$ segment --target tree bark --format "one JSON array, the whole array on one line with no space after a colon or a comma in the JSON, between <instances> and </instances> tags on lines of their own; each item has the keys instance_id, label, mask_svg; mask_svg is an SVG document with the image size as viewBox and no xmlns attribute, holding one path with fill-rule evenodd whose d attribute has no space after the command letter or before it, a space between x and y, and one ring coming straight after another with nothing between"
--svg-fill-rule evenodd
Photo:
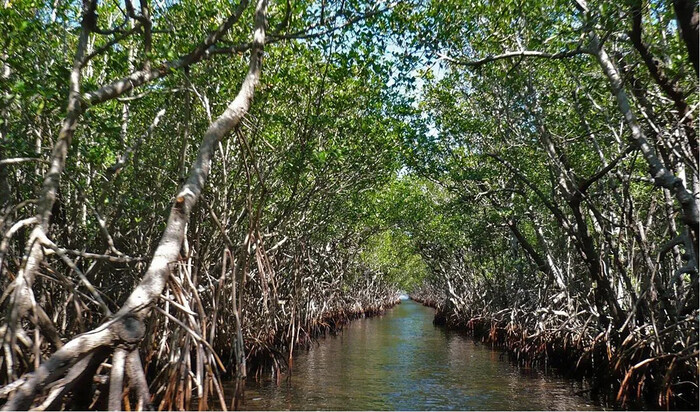
<instances>
[{"instance_id":1,"label":"tree bark","mask_svg":"<svg viewBox=\"0 0 700 412\"><path fill-rule=\"evenodd\" d=\"M44 258L42 244L37 240L44 236L48 236L52 213L59 189L60 177L63 172L69 148L80 118L86 109L90 106L116 98L146 83L167 75L174 70L187 67L203 59L209 48L218 42L239 19L248 4L248 0L242 0L231 16L189 53L175 60L163 64L154 70L148 66L143 70L134 73L82 96L80 91L81 73L83 67L95 54L86 55L89 36L96 23L96 0L83 0L83 17L81 23L81 30L69 82L69 93L67 111L50 159L50 168L45 176L37 207L37 225L31 232L22 267L13 283L12 307L7 318L10 332L16 328L19 321L27 316L32 306L32 288L36 273Z\"/></svg>"},{"instance_id":2,"label":"tree bark","mask_svg":"<svg viewBox=\"0 0 700 412\"><path fill-rule=\"evenodd\" d=\"M557 280L554 272L547 261L537 252L529 241L525 237L519 229L516 222L512 219L507 219L506 223L517 240L530 259L531 258L541 272L548 276L550 283L553 283Z\"/></svg>"},{"instance_id":3,"label":"tree bark","mask_svg":"<svg viewBox=\"0 0 700 412\"><path fill-rule=\"evenodd\" d=\"M699 67L699 49L700 45L699 36L699 27L700 17L698 13L698 5L696 1L690 0L673 0L673 4L678 24L680 35L684 42L688 51L688 57L696 72L696 75L700 74Z\"/></svg>"},{"instance_id":4,"label":"tree bark","mask_svg":"<svg viewBox=\"0 0 700 412\"><path fill-rule=\"evenodd\" d=\"M693 115L677 82L668 78L662 61L654 57L651 52L642 40L642 15L641 0L637 0L632 7L632 19L633 25L630 37L635 47L642 58L653 79L673 102L678 112L677 116L682 125L697 166L699 162L698 144ZM696 42L698 34L696 30Z\"/></svg>"},{"instance_id":5,"label":"tree bark","mask_svg":"<svg viewBox=\"0 0 700 412\"><path fill-rule=\"evenodd\" d=\"M697 242L700 219L697 202L692 193L687 190L682 180L669 171L657 156L653 146L649 143L632 110L626 93L624 89L622 80L616 67L601 44L597 35L591 31L589 35L593 52L610 84L613 94L617 100L618 106L631 132L631 142L642 154L656 185L669 189L681 206L683 222L688 225L693 235L694 241Z\"/></svg>"},{"instance_id":6,"label":"tree bark","mask_svg":"<svg viewBox=\"0 0 700 412\"><path fill-rule=\"evenodd\" d=\"M44 257L42 243L39 239L45 236L49 229L51 215L58 192L61 174L64 169L69 147L77 126L77 122L82 112L80 92L81 72L90 32L95 20L96 0L84 0L82 5L83 15L81 23L81 30L69 80L69 92L66 116L62 123L58 138L54 146L50 160L50 167L45 177L37 206L36 220L38 225L32 231L29 239L23 267L19 272L11 287L13 289L12 304L8 318L8 332L13 335L20 322L32 308L33 296L32 287L35 275Z\"/></svg>"},{"instance_id":7,"label":"tree bark","mask_svg":"<svg viewBox=\"0 0 700 412\"><path fill-rule=\"evenodd\" d=\"M97 328L73 339L56 352L34 372L29 375L27 379L17 390L13 397L4 405L2 410L14 410L27 409L40 391L48 384L56 380L69 367L77 361L98 348L118 344L136 345L143 337L145 331L144 320L150 312L150 307L158 298L162 292L170 275L170 267L178 261L181 246L185 236L185 231L192 209L199 197L210 172L212 158L217 144L221 139L239 124L251 105L255 88L259 81L261 72L265 33L267 0L259 0L256 6L254 36L248 73L238 94L219 118L211 124L205 134L196 159L190 170L189 178L176 196L166 227L148 269L143 278L114 318Z\"/></svg>"}]
</instances>

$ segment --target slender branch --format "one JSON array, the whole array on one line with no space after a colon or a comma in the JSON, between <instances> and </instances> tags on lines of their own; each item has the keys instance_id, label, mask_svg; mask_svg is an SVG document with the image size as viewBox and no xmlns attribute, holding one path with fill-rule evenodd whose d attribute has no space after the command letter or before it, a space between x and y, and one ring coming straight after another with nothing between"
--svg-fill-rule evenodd
<instances>
[{"instance_id":1,"label":"slender branch","mask_svg":"<svg viewBox=\"0 0 700 412\"><path fill-rule=\"evenodd\" d=\"M607 165L599 171L585 181L580 184L577 189L578 193L583 194L591 185L604 176L611 170L616 167L618 163L624 159L629 153L633 152L636 148L632 146L628 146L622 153Z\"/></svg>"},{"instance_id":2,"label":"slender branch","mask_svg":"<svg viewBox=\"0 0 700 412\"><path fill-rule=\"evenodd\" d=\"M496 154L489 153L485 156L491 157L508 168L515 176L529 187L552 213L557 219L565 230L570 234L572 234L570 225L560 209L547 199L543 192L532 183L529 179L524 176L522 172L510 163Z\"/></svg>"},{"instance_id":3,"label":"slender branch","mask_svg":"<svg viewBox=\"0 0 700 412\"><path fill-rule=\"evenodd\" d=\"M137 31L141 28L141 24L139 21L134 27L127 31L121 32L116 36L106 43L98 48L88 55L84 57L80 67L83 67L91 60L95 57L105 52L110 48L116 44L127 38Z\"/></svg>"},{"instance_id":4,"label":"slender branch","mask_svg":"<svg viewBox=\"0 0 700 412\"><path fill-rule=\"evenodd\" d=\"M108 261L114 263L127 263L147 261L147 257L133 257L125 255L117 256L111 255L86 252L82 251L59 248L59 250L63 253L81 257L87 259L101 260Z\"/></svg>"},{"instance_id":5,"label":"slender branch","mask_svg":"<svg viewBox=\"0 0 700 412\"><path fill-rule=\"evenodd\" d=\"M275 32L270 34L266 39L265 45L274 44L286 40L290 40L307 39L320 37L337 31L350 26L358 22L383 13L394 7L398 3L392 3L387 7L360 15L346 21L342 24L317 32L311 32L322 24L320 23L311 25L302 30L292 33L282 35L277 34L283 26L281 23L278 27ZM231 54L242 53L248 50L252 47L252 43L248 42L229 46L217 47L212 47L206 51L206 57L222 54Z\"/></svg>"},{"instance_id":6,"label":"slender branch","mask_svg":"<svg viewBox=\"0 0 700 412\"><path fill-rule=\"evenodd\" d=\"M487 57L477 60L465 60L452 58L442 53L438 53L439 58L461 66L472 67L476 68L488 63L504 59L523 58L532 58L557 59L563 59L583 54L590 53L587 49L579 47L574 50L560 52L555 54L538 51L533 51L525 50L508 52L498 55L487 56Z\"/></svg>"},{"instance_id":7,"label":"slender branch","mask_svg":"<svg viewBox=\"0 0 700 412\"><path fill-rule=\"evenodd\" d=\"M105 302L104 302L96 289L74 262L67 256L65 252L49 239L42 232L42 236L38 238L42 245L56 252L64 263L77 274L85 286L90 292L101 307L107 317L112 314Z\"/></svg>"},{"instance_id":8,"label":"slender branch","mask_svg":"<svg viewBox=\"0 0 700 412\"><path fill-rule=\"evenodd\" d=\"M49 162L43 159L39 158L33 158L27 157L29 158L16 158L4 159L0 160L0 166L8 165L13 164L17 164L27 162L37 162L42 163L49 164Z\"/></svg>"},{"instance_id":9,"label":"slender branch","mask_svg":"<svg viewBox=\"0 0 700 412\"><path fill-rule=\"evenodd\" d=\"M191 65L203 59L208 49L219 41L240 18L248 4L248 0L241 0L238 6L235 10L232 15L189 53L178 58L162 64L158 67L153 69L147 68L136 72L103 86L98 89L84 94L83 99L85 105L94 105L112 99L153 80L166 76L172 72Z\"/></svg>"},{"instance_id":10,"label":"slender branch","mask_svg":"<svg viewBox=\"0 0 700 412\"><path fill-rule=\"evenodd\" d=\"M601 46L597 35L591 31L589 37L596 58L610 85L612 93L616 99L618 108L631 132L630 138L632 145L641 152L656 185L663 187L671 191L682 208L682 219L690 228L696 240L700 223L700 214L697 201L694 196L685 186L684 182L665 166L657 155L654 146L650 144L644 132L640 126L632 109L621 77L617 68L603 47Z\"/></svg>"},{"instance_id":11,"label":"slender branch","mask_svg":"<svg viewBox=\"0 0 700 412\"><path fill-rule=\"evenodd\" d=\"M136 151L145 139L151 136L151 135L158 125L165 112L165 109L161 109L156 115L146 131L123 153L115 163L107 169L107 181L111 181L115 175L121 171L128 161L132 153Z\"/></svg>"},{"instance_id":12,"label":"slender branch","mask_svg":"<svg viewBox=\"0 0 700 412\"><path fill-rule=\"evenodd\" d=\"M632 29L629 33L630 38L636 49L642 58L649 72L654 80L664 92L673 102L678 112L677 116L682 125L696 163L700 163L697 135L695 128L695 124L693 115L683 93L676 80L671 79L667 76L664 63L660 60L654 57L652 53L643 41L642 36L643 32L642 25L642 9L641 0L637 0L632 3L631 9L632 21Z\"/></svg>"}]
</instances>

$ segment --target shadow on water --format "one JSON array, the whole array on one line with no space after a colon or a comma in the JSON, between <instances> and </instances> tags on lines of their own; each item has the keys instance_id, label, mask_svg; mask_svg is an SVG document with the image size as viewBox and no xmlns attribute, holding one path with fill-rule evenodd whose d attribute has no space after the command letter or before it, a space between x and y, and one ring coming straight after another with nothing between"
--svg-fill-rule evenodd
<instances>
[{"instance_id":1,"label":"shadow on water","mask_svg":"<svg viewBox=\"0 0 700 412\"><path fill-rule=\"evenodd\" d=\"M541 375L537 371L518 368L504 361L499 361L499 353L476 344L468 337L432 325L433 310L409 300L405 300L382 317L353 321L338 336L326 338L306 352L300 352L295 357L293 375L278 386L273 382L248 382L243 408L253 410L317 409L350 410L588 410L601 408L574 393L581 387L570 381Z\"/></svg>"}]
</instances>

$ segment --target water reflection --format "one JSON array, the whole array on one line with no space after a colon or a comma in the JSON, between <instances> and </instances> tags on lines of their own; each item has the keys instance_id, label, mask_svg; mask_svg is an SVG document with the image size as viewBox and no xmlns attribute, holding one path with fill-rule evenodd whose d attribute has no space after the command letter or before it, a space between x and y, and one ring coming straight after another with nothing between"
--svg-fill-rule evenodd
<instances>
[{"instance_id":1,"label":"water reflection","mask_svg":"<svg viewBox=\"0 0 700 412\"><path fill-rule=\"evenodd\" d=\"M272 382L248 383L244 408L252 410L316 410L320 409L347 410L588 410L597 408L573 393L578 389L572 383L559 379L541 376L535 371L524 371L498 359L498 353L478 345L460 334L448 332L432 325L433 311L409 300L404 301L381 318L368 319L352 322L339 336L323 340L309 351L296 354L293 375L279 386Z\"/></svg>"}]
</instances>

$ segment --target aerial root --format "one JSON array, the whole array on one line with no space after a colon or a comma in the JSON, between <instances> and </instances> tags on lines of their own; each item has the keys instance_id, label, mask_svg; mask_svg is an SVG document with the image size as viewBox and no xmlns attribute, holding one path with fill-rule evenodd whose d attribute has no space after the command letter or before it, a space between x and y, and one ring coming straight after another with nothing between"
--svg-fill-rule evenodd
<instances>
[{"instance_id":1,"label":"aerial root","mask_svg":"<svg viewBox=\"0 0 700 412\"><path fill-rule=\"evenodd\" d=\"M466 317L437 304L435 323L442 322L449 328L467 331L476 340L500 350L511 361L525 368L552 368L566 376L584 381L590 388L580 392L590 392L592 397L605 404L625 408L636 408L649 405L664 409L697 409L698 396L698 343L686 345L675 344L679 350L664 353L658 346L658 341L669 341L672 337L670 328L661 331L668 337L661 336L659 340L653 337L651 325L642 325L622 334L611 329L600 331L589 321L578 325L578 320L545 328L527 326L527 313L512 315L513 310L505 310L490 316L486 314L476 314ZM694 319L688 318L686 327L693 327Z\"/></svg>"}]
</instances>

